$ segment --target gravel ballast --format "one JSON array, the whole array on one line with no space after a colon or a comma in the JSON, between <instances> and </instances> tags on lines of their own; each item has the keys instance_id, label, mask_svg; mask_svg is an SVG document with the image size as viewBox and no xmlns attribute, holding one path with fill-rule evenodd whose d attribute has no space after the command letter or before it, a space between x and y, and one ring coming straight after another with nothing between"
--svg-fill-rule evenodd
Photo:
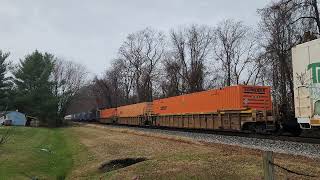
<instances>
[{"instance_id":1,"label":"gravel ballast","mask_svg":"<svg viewBox=\"0 0 320 180\"><path fill-rule=\"evenodd\" d=\"M237 146L254 149L257 149L265 151L272 151L278 153L290 154L295 155L299 155L311 158L320 158L320 144L313 144L293 142L277 140L256 138L248 137L232 136L215 134L210 134L190 132L178 131L158 129L145 128L133 127L120 126L110 125L101 125L110 128L117 128L134 130L140 132L146 132L150 133L163 134L172 136L176 136L186 138L190 138L194 140L203 142L223 144Z\"/></svg>"}]
</instances>

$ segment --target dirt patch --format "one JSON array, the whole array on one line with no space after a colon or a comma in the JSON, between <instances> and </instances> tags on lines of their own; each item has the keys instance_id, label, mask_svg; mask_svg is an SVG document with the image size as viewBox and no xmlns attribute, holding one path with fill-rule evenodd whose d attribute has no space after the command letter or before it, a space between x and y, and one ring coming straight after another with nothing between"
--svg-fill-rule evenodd
<instances>
[{"instance_id":1,"label":"dirt patch","mask_svg":"<svg viewBox=\"0 0 320 180\"><path fill-rule=\"evenodd\" d=\"M137 163L142 162L147 160L147 158L126 158L122 159L117 159L106 162L102 164L99 168L100 171L104 172L108 172L123 168L130 166Z\"/></svg>"}]
</instances>

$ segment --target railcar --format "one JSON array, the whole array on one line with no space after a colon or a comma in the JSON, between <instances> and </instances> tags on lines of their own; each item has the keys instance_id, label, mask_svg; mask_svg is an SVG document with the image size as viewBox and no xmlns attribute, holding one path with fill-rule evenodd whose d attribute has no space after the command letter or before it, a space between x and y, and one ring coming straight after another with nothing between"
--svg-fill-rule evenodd
<instances>
[{"instance_id":1,"label":"railcar","mask_svg":"<svg viewBox=\"0 0 320 180\"><path fill-rule=\"evenodd\" d=\"M109 124L115 123L116 121L117 113L116 115L117 109L115 108L110 108L108 109L104 109L100 110L100 118L98 120L100 123Z\"/></svg>"},{"instance_id":2,"label":"railcar","mask_svg":"<svg viewBox=\"0 0 320 180\"><path fill-rule=\"evenodd\" d=\"M97 114L99 114L97 110L92 110L88 112L87 115L88 116L87 121L92 122L97 121L99 117L99 115Z\"/></svg>"},{"instance_id":3,"label":"railcar","mask_svg":"<svg viewBox=\"0 0 320 180\"><path fill-rule=\"evenodd\" d=\"M131 105L121 106L117 108L117 122L118 124L127 125L145 125L149 124L149 118L152 114L152 103L150 102L144 102L140 103L134 104Z\"/></svg>"},{"instance_id":4,"label":"railcar","mask_svg":"<svg viewBox=\"0 0 320 180\"><path fill-rule=\"evenodd\" d=\"M82 121L91 122L98 121L100 117L100 111L98 110L92 110L88 112L83 112L75 114L72 114L67 116L65 116L71 118L68 120L77 121Z\"/></svg>"},{"instance_id":5,"label":"railcar","mask_svg":"<svg viewBox=\"0 0 320 180\"><path fill-rule=\"evenodd\" d=\"M73 121L79 121L80 119L79 113L75 114L73 114Z\"/></svg>"},{"instance_id":6,"label":"railcar","mask_svg":"<svg viewBox=\"0 0 320 180\"><path fill-rule=\"evenodd\" d=\"M153 101L152 124L155 126L159 126L180 128L197 129L227 130L234 131L256 131L263 132L273 130L275 126L271 113L272 108L270 92L270 88L263 86L234 86L200 92L162 99Z\"/></svg>"},{"instance_id":7,"label":"railcar","mask_svg":"<svg viewBox=\"0 0 320 180\"><path fill-rule=\"evenodd\" d=\"M315 40L311 41L298 45L292 49L292 58L294 94L295 116L302 129L320 129L320 38Z\"/></svg>"}]
</instances>

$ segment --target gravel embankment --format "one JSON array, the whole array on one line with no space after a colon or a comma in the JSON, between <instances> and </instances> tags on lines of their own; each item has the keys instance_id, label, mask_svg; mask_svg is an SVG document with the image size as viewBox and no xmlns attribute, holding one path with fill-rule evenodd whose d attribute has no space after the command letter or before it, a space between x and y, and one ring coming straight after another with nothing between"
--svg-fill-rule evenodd
<instances>
[{"instance_id":1,"label":"gravel embankment","mask_svg":"<svg viewBox=\"0 0 320 180\"><path fill-rule=\"evenodd\" d=\"M320 158L320 145L318 144L299 143L295 142L291 142L276 140L266 139L247 137L231 136L212 134L206 134L190 132L174 131L158 129L152 129L133 127L117 126L111 125L107 125L107 127L112 128L124 128L137 131L152 133L156 133L176 136L195 139L194 140L211 143L217 143L221 144L232 145L249 148L262 150L265 151L273 151L273 152L304 156L312 158Z\"/></svg>"}]
</instances>

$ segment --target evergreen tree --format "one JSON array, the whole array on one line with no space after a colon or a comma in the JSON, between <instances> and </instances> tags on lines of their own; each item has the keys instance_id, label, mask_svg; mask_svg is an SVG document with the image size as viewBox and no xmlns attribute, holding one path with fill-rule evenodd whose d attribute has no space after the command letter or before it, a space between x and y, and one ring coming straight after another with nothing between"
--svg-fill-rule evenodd
<instances>
[{"instance_id":1,"label":"evergreen tree","mask_svg":"<svg viewBox=\"0 0 320 180\"><path fill-rule=\"evenodd\" d=\"M15 77L16 91L16 95L15 104L20 111L24 112L29 115L33 116L38 117L40 121L46 123L50 126L56 126L56 107L57 101L53 93L52 89L54 83L50 79L52 72L54 68L54 56L50 54L46 53L41 53L36 50L36 51L31 54L26 56L25 59L21 60L19 65L15 72L13 73Z\"/></svg>"},{"instance_id":2,"label":"evergreen tree","mask_svg":"<svg viewBox=\"0 0 320 180\"><path fill-rule=\"evenodd\" d=\"M5 111L11 108L10 100L12 84L9 77L7 77L8 63L7 61L6 61L9 56L9 53L5 53L0 50L0 111Z\"/></svg>"}]
</instances>

